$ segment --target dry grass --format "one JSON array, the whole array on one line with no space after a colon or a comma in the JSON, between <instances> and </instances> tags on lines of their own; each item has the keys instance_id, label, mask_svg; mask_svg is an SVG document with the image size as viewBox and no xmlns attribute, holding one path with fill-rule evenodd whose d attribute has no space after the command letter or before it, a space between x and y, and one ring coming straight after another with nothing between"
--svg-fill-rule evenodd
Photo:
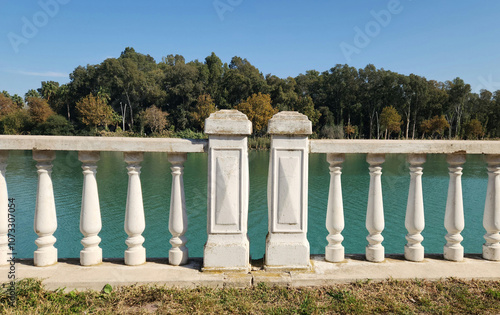
<instances>
[{"instance_id":1,"label":"dry grass","mask_svg":"<svg viewBox=\"0 0 500 315\"><path fill-rule=\"evenodd\" d=\"M241 314L364 314L372 313L395 314L500 314L500 281L489 281L448 279L439 281L415 280L371 282L367 281L316 288L301 288L271 287L262 283L248 289L236 289L232 288L216 289L202 287L194 289L175 289L159 286L131 286L119 288L108 293L91 291L77 292L49 291L42 288L40 281L30 279L20 281L17 286L17 306L10 306L6 292L2 292L0 299L0 314L52 314L56 313L103 314Z\"/></svg>"}]
</instances>

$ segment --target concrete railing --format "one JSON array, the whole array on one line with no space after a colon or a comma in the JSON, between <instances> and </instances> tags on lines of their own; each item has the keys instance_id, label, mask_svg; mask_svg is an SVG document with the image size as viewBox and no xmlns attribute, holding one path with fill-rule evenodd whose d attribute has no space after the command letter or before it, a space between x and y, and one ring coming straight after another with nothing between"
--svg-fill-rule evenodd
<instances>
[{"instance_id":1,"label":"concrete railing","mask_svg":"<svg viewBox=\"0 0 500 315\"><path fill-rule=\"evenodd\" d=\"M172 235L168 262L173 265L185 265L189 258L185 234L188 228L183 181L183 165L189 153L208 152L207 242L204 247L203 270L250 270L249 245L247 230L249 183L247 136L252 133L252 126L246 116L235 110L224 110L212 114L205 122L205 132L210 138L206 140L39 136L0 136L0 264L7 264L10 250L8 245L9 217L7 185L5 175L9 150L32 150L38 173L38 185L34 221L37 249L34 253L34 266L49 266L58 262L54 233L58 229L51 174L55 151L78 151L84 174L81 207L80 230L83 235L80 264L86 266L96 265L103 261L100 243L101 218L96 177L97 163L101 151L114 151L123 152L129 176L124 228L127 235L124 261L126 265L140 265L146 262L146 251L143 247L145 224L140 175L143 152L167 152L172 172L172 184L169 221L169 229ZM312 125L307 117L295 112L280 112L270 120L268 129L271 139L268 185L268 228L264 265L265 269L310 269L310 252L307 237L308 199L308 153L326 153L331 175L326 220L328 245L325 249L325 260L331 262L344 262L343 235L344 221L341 180L341 167L347 153L365 153L369 164L370 183L366 217L367 239L366 260L376 262L384 260L385 254L383 245L384 217L381 176L386 153L406 154L409 162L410 184L405 223L408 233L404 252L406 260L421 261L425 258L421 232L424 228L424 207L421 180L426 154L435 153L446 154L450 176L445 221L447 243L444 248L444 259L459 261L464 257L461 232L464 226L461 179L465 154L485 154L489 178L484 213L485 243L483 247L483 259L500 261L500 141L428 141L308 140Z\"/></svg>"}]
</instances>

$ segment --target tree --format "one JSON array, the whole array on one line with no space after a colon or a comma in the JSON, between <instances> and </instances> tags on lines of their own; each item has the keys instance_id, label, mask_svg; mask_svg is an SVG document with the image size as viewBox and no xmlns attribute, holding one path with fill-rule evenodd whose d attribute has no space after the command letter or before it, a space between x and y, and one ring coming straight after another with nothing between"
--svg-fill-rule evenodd
<instances>
[{"instance_id":1,"label":"tree","mask_svg":"<svg viewBox=\"0 0 500 315\"><path fill-rule=\"evenodd\" d=\"M273 115L277 113L277 110L272 107L271 103L271 99L269 94L264 94L258 93L251 96L247 98L247 100L237 105L236 108L242 112L247 115L248 119L252 122L254 131L257 134L262 134L267 127L267 122L271 119Z\"/></svg>"},{"instance_id":2,"label":"tree","mask_svg":"<svg viewBox=\"0 0 500 315\"><path fill-rule=\"evenodd\" d=\"M480 121L476 119L471 119L465 126L465 135L467 139L477 139L483 136L484 136L484 131Z\"/></svg>"},{"instance_id":3,"label":"tree","mask_svg":"<svg viewBox=\"0 0 500 315\"><path fill-rule=\"evenodd\" d=\"M41 84L41 88L37 89L38 93L50 104L48 105L53 105L54 102L57 94L57 90L59 89L59 83L54 81L42 81ZM54 106L51 107L54 108Z\"/></svg>"},{"instance_id":4,"label":"tree","mask_svg":"<svg viewBox=\"0 0 500 315\"><path fill-rule=\"evenodd\" d=\"M423 138L425 135L425 133L428 133L432 138L436 133L440 137L442 137L444 133L445 130L450 128L450 125L444 115L439 116L437 115L431 119L425 120L421 123L420 127L423 133Z\"/></svg>"},{"instance_id":5,"label":"tree","mask_svg":"<svg viewBox=\"0 0 500 315\"><path fill-rule=\"evenodd\" d=\"M300 97L294 109L307 116L312 123L312 126L315 127L319 121L319 119L321 115L320 111L314 108L314 104L311 97L309 96L305 96L307 97Z\"/></svg>"},{"instance_id":6,"label":"tree","mask_svg":"<svg viewBox=\"0 0 500 315\"><path fill-rule=\"evenodd\" d=\"M229 68L224 75L223 82L223 86L227 93L226 98L228 105L232 107L242 102L253 94L262 93L268 93L268 87L265 79L261 72L246 59L234 56L229 64Z\"/></svg>"},{"instance_id":7,"label":"tree","mask_svg":"<svg viewBox=\"0 0 500 315\"><path fill-rule=\"evenodd\" d=\"M402 125L401 117L394 107L390 106L388 107L384 107L380 116L380 122L383 127L385 127L385 138L387 139L391 134L393 132L399 133L401 130L401 123Z\"/></svg>"},{"instance_id":8,"label":"tree","mask_svg":"<svg viewBox=\"0 0 500 315\"><path fill-rule=\"evenodd\" d=\"M55 114L51 116L44 122L40 124L33 130L33 134L48 135L74 135L74 128L72 124L63 116Z\"/></svg>"},{"instance_id":9,"label":"tree","mask_svg":"<svg viewBox=\"0 0 500 315\"><path fill-rule=\"evenodd\" d=\"M12 112L5 116L0 119L0 129L3 134L19 135L20 134L28 134L32 126L28 112L26 109L21 109Z\"/></svg>"},{"instance_id":10,"label":"tree","mask_svg":"<svg viewBox=\"0 0 500 315\"><path fill-rule=\"evenodd\" d=\"M205 119L209 117L211 113L215 112L217 110L215 104L213 100L209 94L204 94L199 96L194 110L192 113L192 118L195 124L203 131L204 127Z\"/></svg>"},{"instance_id":11,"label":"tree","mask_svg":"<svg viewBox=\"0 0 500 315\"><path fill-rule=\"evenodd\" d=\"M11 98L4 95L5 94L0 94L0 117L1 117L5 116L19 109L19 107L13 102Z\"/></svg>"},{"instance_id":12,"label":"tree","mask_svg":"<svg viewBox=\"0 0 500 315\"><path fill-rule=\"evenodd\" d=\"M151 106L144 111L143 116L143 121L144 125L149 126L152 132L159 134L163 132L167 125L167 119L168 113L164 112L156 106Z\"/></svg>"},{"instance_id":13,"label":"tree","mask_svg":"<svg viewBox=\"0 0 500 315\"><path fill-rule=\"evenodd\" d=\"M114 115L114 111L107 103L106 99L102 97L94 96L93 94L89 94L89 95L81 99L76 105L76 109L82 123L88 126L94 126L97 133L97 127L102 125L106 126L111 123Z\"/></svg>"},{"instance_id":14,"label":"tree","mask_svg":"<svg viewBox=\"0 0 500 315\"><path fill-rule=\"evenodd\" d=\"M446 89L449 96L448 103L448 110L447 115L448 121L450 125L449 134L450 139L452 135L452 130L453 122L456 121L455 128L455 135L456 137L460 135L461 122L463 114L464 114L466 101L471 89L470 85L465 83L463 80L458 77L450 81L446 81Z\"/></svg>"},{"instance_id":15,"label":"tree","mask_svg":"<svg viewBox=\"0 0 500 315\"><path fill-rule=\"evenodd\" d=\"M27 103L28 98L40 98L42 97L39 92L33 89L30 89L25 95L25 100Z\"/></svg>"},{"instance_id":16,"label":"tree","mask_svg":"<svg viewBox=\"0 0 500 315\"><path fill-rule=\"evenodd\" d=\"M52 110L47 101L41 98L35 97L28 97L27 100L28 108L28 112L33 122L38 124L46 121L50 116L54 114L53 110Z\"/></svg>"},{"instance_id":17,"label":"tree","mask_svg":"<svg viewBox=\"0 0 500 315\"><path fill-rule=\"evenodd\" d=\"M350 137L355 137L355 136L357 132L357 126L352 126L349 122L344 128L344 132L347 136L348 139L352 138Z\"/></svg>"}]
</instances>

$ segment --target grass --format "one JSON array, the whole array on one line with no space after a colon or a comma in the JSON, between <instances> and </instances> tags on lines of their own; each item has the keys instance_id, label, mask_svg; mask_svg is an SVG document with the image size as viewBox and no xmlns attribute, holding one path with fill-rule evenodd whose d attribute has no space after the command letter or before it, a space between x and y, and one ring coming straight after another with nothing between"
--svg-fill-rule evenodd
<instances>
[{"instance_id":1,"label":"grass","mask_svg":"<svg viewBox=\"0 0 500 315\"><path fill-rule=\"evenodd\" d=\"M500 281L490 281L449 279L437 281L417 280L388 280L381 282L360 281L348 284L343 284L314 288L298 288L274 287L261 283L253 287L244 289L227 288L219 289L201 287L193 289L178 289L161 286L129 286L116 289L107 285L101 292L91 291L79 292L75 291L67 292L60 290L52 291L44 289L39 280L25 279L17 283L17 302L15 306L9 305L9 297L4 290L0 297L0 314L7 314L139 314L157 313L162 314L324 314L447 314L500 314Z\"/></svg>"}]
</instances>

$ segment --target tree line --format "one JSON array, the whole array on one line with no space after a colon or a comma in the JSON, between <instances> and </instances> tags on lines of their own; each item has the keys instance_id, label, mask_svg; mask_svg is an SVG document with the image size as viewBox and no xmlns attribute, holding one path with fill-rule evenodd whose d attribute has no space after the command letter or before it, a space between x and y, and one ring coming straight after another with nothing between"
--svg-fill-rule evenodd
<instances>
[{"instance_id":1,"label":"tree line","mask_svg":"<svg viewBox=\"0 0 500 315\"><path fill-rule=\"evenodd\" d=\"M129 47L117 58L110 58L97 65L78 66L70 75L70 82L62 85L53 81L43 81L40 88L30 90L22 97L3 91L0 95L0 132L4 134L37 134L86 135L104 134L131 135L161 135L170 136L175 132L192 135L203 131L204 121L211 113L219 109L237 109L246 114L253 123L255 136L265 135L268 120L278 111L295 110L307 115L313 124L314 138L359 138L370 139L393 138L418 139L423 138L472 139L500 137L500 91L481 90L479 94L471 92L471 87L458 77L447 82L440 82L413 74L405 75L375 67L372 63L361 69L339 64L326 71L309 70L295 77L282 78L269 74L265 75L245 58L233 57L228 65L213 53L202 62L198 60L187 62L182 55L168 55L157 62L149 55L142 54Z\"/></svg>"}]
</instances>

